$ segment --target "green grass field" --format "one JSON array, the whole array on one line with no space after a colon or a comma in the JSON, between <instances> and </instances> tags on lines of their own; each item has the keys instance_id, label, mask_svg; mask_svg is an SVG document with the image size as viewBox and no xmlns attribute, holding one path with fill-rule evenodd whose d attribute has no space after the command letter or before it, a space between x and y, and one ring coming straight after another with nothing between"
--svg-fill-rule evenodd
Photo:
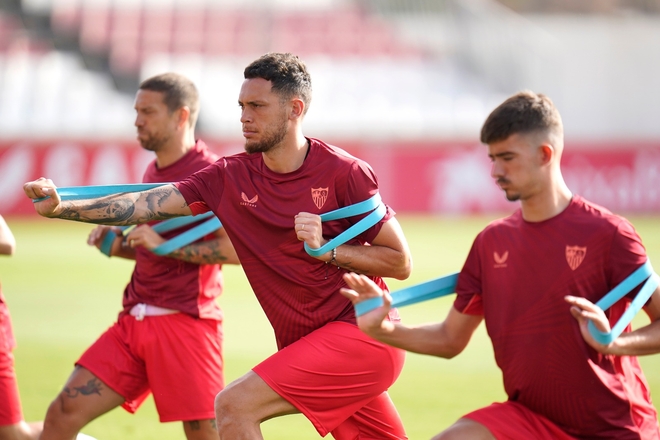
<instances>
[{"instance_id":1,"label":"green grass field","mask_svg":"<svg viewBox=\"0 0 660 440\"><path fill-rule=\"evenodd\" d=\"M7 218L19 245L13 258L0 258L0 281L12 314L18 347L15 351L17 372L26 420L40 420L72 370L73 362L114 320L121 307L122 292L132 270L132 262L116 259L109 259L84 243L92 226L57 220ZM449 425L465 412L504 398L499 371L495 365L489 343L482 325L464 353L452 360L409 354L402 375L390 391L403 419L411 439L426 439ZM491 218L437 218L400 215L399 219L408 238L414 259L413 276L404 282L388 281L393 290L459 270L475 236ZM225 271L226 289L219 302L226 314L225 335L226 378L228 382L240 376L276 349L272 332L239 267L227 267ZM180 423L160 424L150 398L134 416L119 408L91 423L83 431L102 440L164 440L184 438ZM265 438L272 440L304 440L319 437L304 416L296 415L268 421L263 426ZM400 309L403 319L410 324L444 319L452 298L443 298ZM657 217L631 217L646 246L652 261L660 261L660 230ZM653 394L660 395L660 356L650 356L641 359ZM635 319L637 324L648 322L643 315Z\"/></svg>"}]
</instances>

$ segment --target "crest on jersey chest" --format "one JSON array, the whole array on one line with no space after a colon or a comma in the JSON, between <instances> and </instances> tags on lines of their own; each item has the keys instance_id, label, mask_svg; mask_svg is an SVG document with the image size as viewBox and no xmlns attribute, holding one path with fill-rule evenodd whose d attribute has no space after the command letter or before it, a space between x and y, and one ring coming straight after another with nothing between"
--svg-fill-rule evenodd
<instances>
[{"instance_id":1,"label":"crest on jersey chest","mask_svg":"<svg viewBox=\"0 0 660 440\"><path fill-rule=\"evenodd\" d=\"M326 201L328 196L328 187L324 188L311 188L311 194L315 205L318 209L322 208Z\"/></svg>"},{"instance_id":2,"label":"crest on jersey chest","mask_svg":"<svg viewBox=\"0 0 660 440\"><path fill-rule=\"evenodd\" d=\"M565 253L567 262L570 268L574 270L581 265L586 255L587 247L573 246L568 246L567 244Z\"/></svg>"}]
</instances>

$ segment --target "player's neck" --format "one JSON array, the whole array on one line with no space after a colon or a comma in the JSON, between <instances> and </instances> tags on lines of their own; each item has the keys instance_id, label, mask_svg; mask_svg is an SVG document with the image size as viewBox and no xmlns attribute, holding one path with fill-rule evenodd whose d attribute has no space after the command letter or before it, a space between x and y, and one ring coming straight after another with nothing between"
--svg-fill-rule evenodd
<instances>
[{"instance_id":1,"label":"player's neck","mask_svg":"<svg viewBox=\"0 0 660 440\"><path fill-rule=\"evenodd\" d=\"M524 220L531 222L539 222L547 220L556 216L565 210L572 200L572 193L562 180L561 181L549 186L547 190L539 192L533 196L521 201L521 209Z\"/></svg>"},{"instance_id":2,"label":"player's neck","mask_svg":"<svg viewBox=\"0 0 660 440\"><path fill-rule=\"evenodd\" d=\"M295 171L301 167L307 155L309 145L306 138L300 132L290 137L286 137L279 145L262 155L264 162L268 168L274 172L283 174Z\"/></svg>"},{"instance_id":3,"label":"player's neck","mask_svg":"<svg viewBox=\"0 0 660 440\"><path fill-rule=\"evenodd\" d=\"M173 139L161 148L155 152L156 156L156 163L159 169L161 169L173 164L183 157L188 151L194 147L195 143L194 137L190 137L183 139Z\"/></svg>"}]
</instances>

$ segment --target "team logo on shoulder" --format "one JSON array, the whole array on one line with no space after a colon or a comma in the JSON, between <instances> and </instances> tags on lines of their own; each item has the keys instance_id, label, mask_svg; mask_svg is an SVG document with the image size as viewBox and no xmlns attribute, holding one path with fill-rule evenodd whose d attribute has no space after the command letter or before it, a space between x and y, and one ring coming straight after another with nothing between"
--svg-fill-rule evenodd
<instances>
[{"instance_id":1,"label":"team logo on shoulder","mask_svg":"<svg viewBox=\"0 0 660 440\"><path fill-rule=\"evenodd\" d=\"M258 195L256 195L252 198L250 198L243 192L241 192L241 197L242 201L240 204L244 206L255 207L258 200Z\"/></svg>"},{"instance_id":2,"label":"team logo on shoulder","mask_svg":"<svg viewBox=\"0 0 660 440\"><path fill-rule=\"evenodd\" d=\"M566 259L570 268L574 270L581 265L586 255L587 247L571 246L566 245Z\"/></svg>"},{"instance_id":3,"label":"team logo on shoulder","mask_svg":"<svg viewBox=\"0 0 660 440\"><path fill-rule=\"evenodd\" d=\"M509 251L505 251L502 255L500 255L495 251L493 254L495 265L494 263L494 268L500 268L507 267L506 261L507 261L509 255Z\"/></svg>"},{"instance_id":4,"label":"team logo on shoulder","mask_svg":"<svg viewBox=\"0 0 660 440\"><path fill-rule=\"evenodd\" d=\"M326 201L328 196L328 187L324 188L311 188L311 193L314 203L318 209L322 208Z\"/></svg>"}]
</instances>

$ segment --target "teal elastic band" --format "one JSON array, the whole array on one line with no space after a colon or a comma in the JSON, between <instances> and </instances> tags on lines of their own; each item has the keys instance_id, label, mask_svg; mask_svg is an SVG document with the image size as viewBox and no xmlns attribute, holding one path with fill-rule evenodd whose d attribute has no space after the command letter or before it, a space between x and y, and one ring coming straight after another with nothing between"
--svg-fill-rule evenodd
<instances>
[{"instance_id":1,"label":"teal elastic band","mask_svg":"<svg viewBox=\"0 0 660 440\"><path fill-rule=\"evenodd\" d=\"M99 185L82 186L62 187L56 188L58 194L62 200L76 200L96 198L116 194L123 193L143 191L170 184L168 183L153 183L151 184L121 184ZM38 198L32 200L34 203L48 199L50 196Z\"/></svg>"},{"instance_id":2,"label":"teal elastic band","mask_svg":"<svg viewBox=\"0 0 660 440\"><path fill-rule=\"evenodd\" d=\"M392 307L400 307L444 296L455 293L459 273L453 273L448 275L402 289L391 293L392 303ZM360 316L383 305L383 297L374 297L358 303L354 306L356 316Z\"/></svg>"},{"instance_id":3,"label":"teal elastic band","mask_svg":"<svg viewBox=\"0 0 660 440\"><path fill-rule=\"evenodd\" d=\"M159 234L208 219L215 216L211 211L197 216L186 216L173 218L158 223L151 228ZM218 220L216 229L206 232L207 228L212 228L217 222L210 223L207 227L198 229L197 233L186 236L192 239L186 243L187 238L179 240L182 244L168 252L166 254L171 252L194 241L215 230L219 229L222 225ZM110 256L112 245L117 235L112 231L108 231L101 244L100 251L106 255ZM169 244L174 238L166 242L153 251L167 244L166 249L174 245ZM121 226L122 232L134 226ZM180 242L174 242L175 244Z\"/></svg>"},{"instance_id":4,"label":"teal elastic band","mask_svg":"<svg viewBox=\"0 0 660 440\"><path fill-rule=\"evenodd\" d=\"M316 249L311 248L305 242L304 247L306 252L312 256L317 257L326 253L364 232L379 222L386 215L386 208L381 199L379 192L369 199L361 202L331 211L320 216L322 222L340 219L371 212L371 213L328 242Z\"/></svg>"},{"instance_id":5,"label":"teal elastic band","mask_svg":"<svg viewBox=\"0 0 660 440\"><path fill-rule=\"evenodd\" d=\"M605 333L598 330L590 319L588 323L589 330L594 339L601 344L607 345L614 341L624 330L630 323L634 317L646 303L660 283L660 278L654 272L649 259L595 304L604 311L608 309L632 290L646 280L643 286L619 320L612 328L610 332Z\"/></svg>"},{"instance_id":6,"label":"teal elastic band","mask_svg":"<svg viewBox=\"0 0 660 440\"><path fill-rule=\"evenodd\" d=\"M182 233L153 249L152 252L157 255L167 255L174 251L195 241L223 227L220 221L217 217L214 217L209 220Z\"/></svg>"}]
</instances>

